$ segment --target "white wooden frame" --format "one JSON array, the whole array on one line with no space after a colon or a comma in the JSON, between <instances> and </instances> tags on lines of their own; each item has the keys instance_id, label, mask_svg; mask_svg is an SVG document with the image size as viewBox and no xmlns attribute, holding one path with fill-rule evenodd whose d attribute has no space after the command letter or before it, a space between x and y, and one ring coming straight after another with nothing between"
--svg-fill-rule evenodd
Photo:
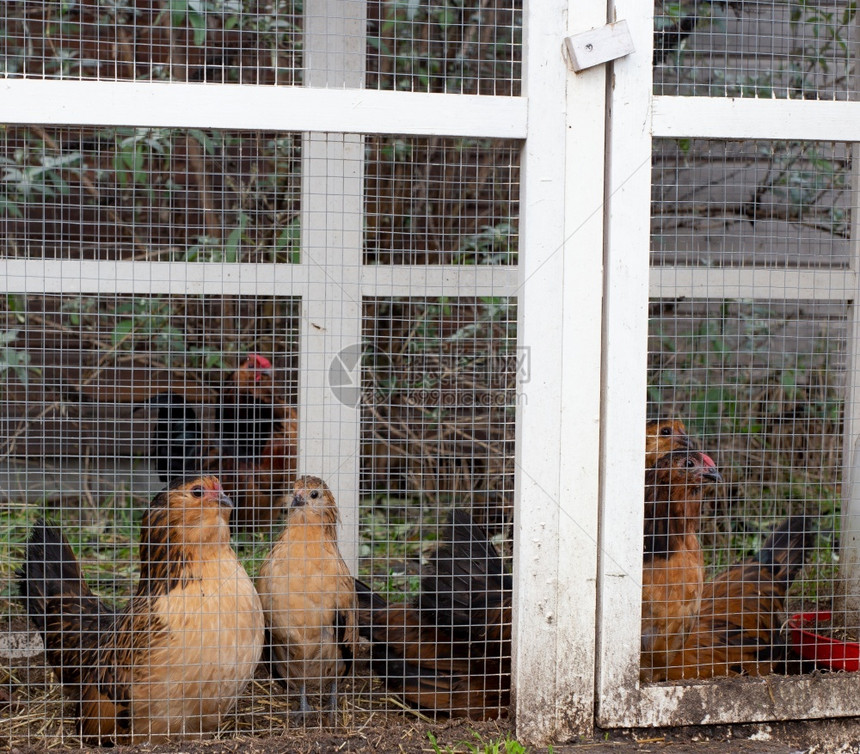
<instances>
[{"instance_id":1,"label":"white wooden frame","mask_svg":"<svg viewBox=\"0 0 860 754\"><path fill-rule=\"evenodd\" d=\"M630 426L643 426L646 393L647 305L649 296L693 297L718 294L726 298L813 299L855 302L858 288L858 251L856 237L851 265L845 269L820 270L659 267L648 271L650 183L643 176L650 172L651 137L734 139L794 139L860 142L859 103L649 96L652 29L651 8L632 0L616 0L614 12L630 24L637 53L614 64L615 85L611 98L608 195L604 397L601 470L601 556L598 635L597 722L605 726L660 726L860 715L860 678L855 674L697 682L681 685L640 685L638 678L641 603L642 525L642 464L628 464L630 458L644 459L644 439L629 431ZM842 567L850 585L860 583L855 573L860 564L860 493L858 489L853 437L858 422L855 384L846 400L846 493L843 500ZM852 338L851 376L858 381L857 343Z\"/></svg>"},{"instance_id":2,"label":"white wooden frame","mask_svg":"<svg viewBox=\"0 0 860 754\"><path fill-rule=\"evenodd\" d=\"M328 385L329 366L338 353L361 342L361 309L360 279L363 245L363 195L364 139L360 134L311 130L302 134L301 265L308 274L306 292L301 297L299 348L299 473L315 473L325 479L340 502L341 520L339 541L344 559L356 570L359 536L360 408L343 404ZM324 91L323 87L362 87L364 79L366 4L352 0L309 0L304 8L305 91ZM354 375L360 380L360 367Z\"/></svg>"},{"instance_id":3,"label":"white wooden frame","mask_svg":"<svg viewBox=\"0 0 860 754\"><path fill-rule=\"evenodd\" d=\"M605 22L605 8L589 0L542 0L527 3L524 92L528 99L529 130L523 155L519 313L518 336L520 346L530 349L532 380L521 388L518 404L514 565L515 587L513 701L518 735L531 742L566 740L578 733L590 733L593 724L595 591L597 560L597 480L600 391L600 336L602 269L603 127L605 111L605 69L601 66L573 77L562 54L563 37ZM564 28L565 19L579 28Z\"/></svg>"},{"instance_id":4,"label":"white wooden frame","mask_svg":"<svg viewBox=\"0 0 860 754\"><path fill-rule=\"evenodd\" d=\"M531 382L521 386L517 428L514 702L518 735L531 742L559 740L590 731L593 724L602 282L605 72L601 66L575 77L566 64L562 45L565 35L605 23L603 0L547 0L525 3L524 97L500 97L369 91L360 89L363 73L347 61L364 58L364 4L353 0L307 0L305 88L204 84L8 79L0 81L1 121L8 124L77 125L285 130L303 132L302 229L300 264L229 264L0 259L0 290L19 292L273 295L301 297L299 469L323 474L332 480L345 520L343 545L348 555L357 538L358 411L337 403L325 383L328 364L342 347L360 341L360 298L368 296L512 296L518 300L520 346L530 349ZM519 267L361 266L361 232L363 135L371 133L520 139L524 142L521 251ZM576 19L576 28L565 28L565 19Z\"/></svg>"}]
</instances>

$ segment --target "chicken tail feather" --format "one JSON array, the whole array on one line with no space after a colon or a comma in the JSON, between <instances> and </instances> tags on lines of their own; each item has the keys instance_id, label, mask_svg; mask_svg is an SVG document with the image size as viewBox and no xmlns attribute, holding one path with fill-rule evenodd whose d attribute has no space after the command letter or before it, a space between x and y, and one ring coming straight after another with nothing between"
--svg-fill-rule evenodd
<instances>
[{"instance_id":1,"label":"chicken tail feather","mask_svg":"<svg viewBox=\"0 0 860 754\"><path fill-rule=\"evenodd\" d=\"M349 624L349 616L339 610L335 616L335 629L336 641L340 650L341 656L346 664L344 675L348 674L351 669L354 656L352 645L347 640L347 635Z\"/></svg>"},{"instance_id":2,"label":"chicken tail feather","mask_svg":"<svg viewBox=\"0 0 860 754\"><path fill-rule=\"evenodd\" d=\"M41 520L33 527L26 549L25 561L17 572L20 598L29 617L42 636L49 662L57 671L62 683L79 683L83 664L81 653L96 646L99 636L113 620L112 611L95 596L84 581L75 555L61 533Z\"/></svg>"},{"instance_id":3,"label":"chicken tail feather","mask_svg":"<svg viewBox=\"0 0 860 754\"><path fill-rule=\"evenodd\" d=\"M359 635L369 641L373 641L373 619L375 611L384 611L388 607L385 600L371 589L369 585L358 579L354 579L355 583L357 602L356 619Z\"/></svg>"},{"instance_id":4,"label":"chicken tail feather","mask_svg":"<svg viewBox=\"0 0 860 754\"><path fill-rule=\"evenodd\" d=\"M168 391L153 396L142 404L158 407L157 419L151 441L150 454L154 460L162 482L169 482L176 478L183 478L200 472L203 461L203 428L196 411L182 395Z\"/></svg>"},{"instance_id":5,"label":"chicken tail feather","mask_svg":"<svg viewBox=\"0 0 860 754\"><path fill-rule=\"evenodd\" d=\"M805 563L806 559L816 540L817 531L811 519L804 515L795 515L784 520L769 536L753 559L773 572L774 581L783 581L787 590Z\"/></svg>"},{"instance_id":6,"label":"chicken tail feather","mask_svg":"<svg viewBox=\"0 0 860 754\"><path fill-rule=\"evenodd\" d=\"M421 609L434 615L437 626L449 626L456 632L465 631L473 641L482 639L487 627L493 623L494 613L509 601L512 588L512 578L505 572L502 560L483 528L475 522L467 512L455 509L451 514L447 541L443 541L432 556L433 572L422 578Z\"/></svg>"}]
</instances>

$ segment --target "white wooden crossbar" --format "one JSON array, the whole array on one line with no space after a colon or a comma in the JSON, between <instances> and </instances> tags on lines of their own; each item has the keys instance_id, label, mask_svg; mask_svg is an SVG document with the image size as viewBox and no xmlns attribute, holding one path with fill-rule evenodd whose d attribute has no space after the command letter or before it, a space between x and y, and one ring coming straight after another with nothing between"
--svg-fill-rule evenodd
<instances>
[{"instance_id":1,"label":"white wooden crossbar","mask_svg":"<svg viewBox=\"0 0 860 754\"><path fill-rule=\"evenodd\" d=\"M657 138L765 139L770 140L850 141L860 139L860 102L741 98L715 98L672 96L658 96L653 98L652 113L652 135Z\"/></svg>"},{"instance_id":2,"label":"white wooden crossbar","mask_svg":"<svg viewBox=\"0 0 860 754\"><path fill-rule=\"evenodd\" d=\"M857 274L854 270L845 268L816 270L748 267L739 268L675 267L652 267L650 274L650 298L659 298L668 296L672 298L725 299L796 300L813 299L819 301L844 301L853 300L857 283Z\"/></svg>"},{"instance_id":3,"label":"white wooden crossbar","mask_svg":"<svg viewBox=\"0 0 860 754\"><path fill-rule=\"evenodd\" d=\"M526 102L524 98L368 90L352 88L277 87L208 83L124 82L63 80L0 79L1 121L8 124L83 125L239 129L425 135L523 139L526 135Z\"/></svg>"},{"instance_id":4,"label":"white wooden crossbar","mask_svg":"<svg viewBox=\"0 0 860 754\"><path fill-rule=\"evenodd\" d=\"M18 259L0 259L0 293L32 292L66 294L90 294L105 293L149 295L250 295L287 297L306 295L315 277L313 264L201 263ZM431 266L383 265L361 267L357 278L362 297L431 297L467 295L480 297L516 295L520 286L518 267L446 265Z\"/></svg>"}]
</instances>

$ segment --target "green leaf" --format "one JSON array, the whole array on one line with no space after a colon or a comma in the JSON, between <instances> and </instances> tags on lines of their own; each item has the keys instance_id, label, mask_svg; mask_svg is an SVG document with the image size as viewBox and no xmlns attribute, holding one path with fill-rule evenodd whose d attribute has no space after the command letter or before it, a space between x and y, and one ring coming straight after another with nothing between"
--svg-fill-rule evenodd
<instances>
[{"instance_id":1,"label":"green leaf","mask_svg":"<svg viewBox=\"0 0 860 754\"><path fill-rule=\"evenodd\" d=\"M123 340L128 335L133 332L135 323L134 320L128 319L120 322L114 329L111 338L113 343L116 344Z\"/></svg>"},{"instance_id":2,"label":"green leaf","mask_svg":"<svg viewBox=\"0 0 860 754\"><path fill-rule=\"evenodd\" d=\"M23 214L19 208L17 203L7 197L0 195L0 214L4 214L4 213L16 218L22 218Z\"/></svg>"},{"instance_id":3,"label":"green leaf","mask_svg":"<svg viewBox=\"0 0 860 754\"><path fill-rule=\"evenodd\" d=\"M170 0L169 6L171 13L171 24L174 26L178 26L182 24L188 12L188 5L186 0Z\"/></svg>"},{"instance_id":4,"label":"green leaf","mask_svg":"<svg viewBox=\"0 0 860 754\"><path fill-rule=\"evenodd\" d=\"M242 239L242 235L250 219L245 213L241 213L239 217L239 222L237 227L232 230L227 239L225 245L225 261L229 263L235 263L238 259Z\"/></svg>"},{"instance_id":5,"label":"green leaf","mask_svg":"<svg viewBox=\"0 0 860 754\"><path fill-rule=\"evenodd\" d=\"M188 135L195 139L203 148L207 155L214 155L216 151L216 146L213 140L203 131L199 129L189 129Z\"/></svg>"},{"instance_id":6,"label":"green leaf","mask_svg":"<svg viewBox=\"0 0 860 754\"><path fill-rule=\"evenodd\" d=\"M190 13L188 15L188 20L194 31L193 38L193 43L197 46L201 46L204 44L206 37L207 24L205 15L198 13Z\"/></svg>"}]
</instances>

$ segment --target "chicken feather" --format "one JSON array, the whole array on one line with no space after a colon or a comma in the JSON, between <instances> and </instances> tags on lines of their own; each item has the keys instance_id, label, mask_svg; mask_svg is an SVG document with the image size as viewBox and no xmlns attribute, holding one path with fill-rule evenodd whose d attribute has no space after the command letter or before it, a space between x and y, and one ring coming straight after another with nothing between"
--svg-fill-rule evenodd
<instances>
[{"instance_id":1,"label":"chicken feather","mask_svg":"<svg viewBox=\"0 0 860 754\"><path fill-rule=\"evenodd\" d=\"M147 400L146 405L159 406L150 449L150 453L163 482L179 474L199 472L217 475L236 505L232 518L233 525L240 528L257 529L272 525L282 513L282 504L295 478L298 427L296 410L285 403L274 383L271 362L261 355L252 353L246 356L221 389L215 409L216 436L205 438L197 413L184 396L174 392L161 393Z\"/></svg>"},{"instance_id":2,"label":"chicken feather","mask_svg":"<svg viewBox=\"0 0 860 754\"><path fill-rule=\"evenodd\" d=\"M804 564L816 538L814 525L805 515L797 515L784 520L766 540L757 554L741 563L727 569L705 585L698 616L680 652L673 657L666 672L658 680L698 679L737 675L760 676L773 672L775 663L785 656L785 644L781 631L785 598L791 584Z\"/></svg>"},{"instance_id":3,"label":"chicken feather","mask_svg":"<svg viewBox=\"0 0 860 754\"><path fill-rule=\"evenodd\" d=\"M230 546L227 519L232 503L213 476L188 481L176 480L154 499L142 522L140 549L141 571L135 594L122 612L114 612L89 591L70 546L59 532L41 522L34 527L18 577L22 600L31 619L42 634L47 656L66 692L78 700L77 714L82 735L89 742L127 744L214 732L251 679L263 648L263 613L253 584Z\"/></svg>"},{"instance_id":4,"label":"chicken feather","mask_svg":"<svg viewBox=\"0 0 860 754\"><path fill-rule=\"evenodd\" d=\"M307 476L296 479L293 497L287 515L286 525L263 565L257 579L257 588L263 604L270 641L270 659L273 675L287 687L298 691L300 712L304 714L313 710L307 699L308 694L321 695L327 690L332 714L336 713L337 681L349 672L358 638L355 622L356 597L353 579L339 551L337 540L338 510L333 495L327 485L318 477Z\"/></svg>"},{"instance_id":5,"label":"chicken feather","mask_svg":"<svg viewBox=\"0 0 860 754\"><path fill-rule=\"evenodd\" d=\"M704 579L704 561L698 537L704 484L722 480L713 462L706 454L689 450L675 450L661 456L645 475L645 513L640 674L642 682L653 681L658 670L667 666L670 655L679 648L699 609Z\"/></svg>"},{"instance_id":6,"label":"chicken feather","mask_svg":"<svg viewBox=\"0 0 860 754\"><path fill-rule=\"evenodd\" d=\"M359 603L358 620L360 633L371 642L371 668L390 689L401 694L405 701L419 708L455 716L488 719L504 715L510 702L511 612L512 579L504 570L502 561L483 529L464 511L452 511L447 535L430 558L434 568L421 578L421 595L413 605L390 605L361 581L356 582Z\"/></svg>"}]
</instances>

